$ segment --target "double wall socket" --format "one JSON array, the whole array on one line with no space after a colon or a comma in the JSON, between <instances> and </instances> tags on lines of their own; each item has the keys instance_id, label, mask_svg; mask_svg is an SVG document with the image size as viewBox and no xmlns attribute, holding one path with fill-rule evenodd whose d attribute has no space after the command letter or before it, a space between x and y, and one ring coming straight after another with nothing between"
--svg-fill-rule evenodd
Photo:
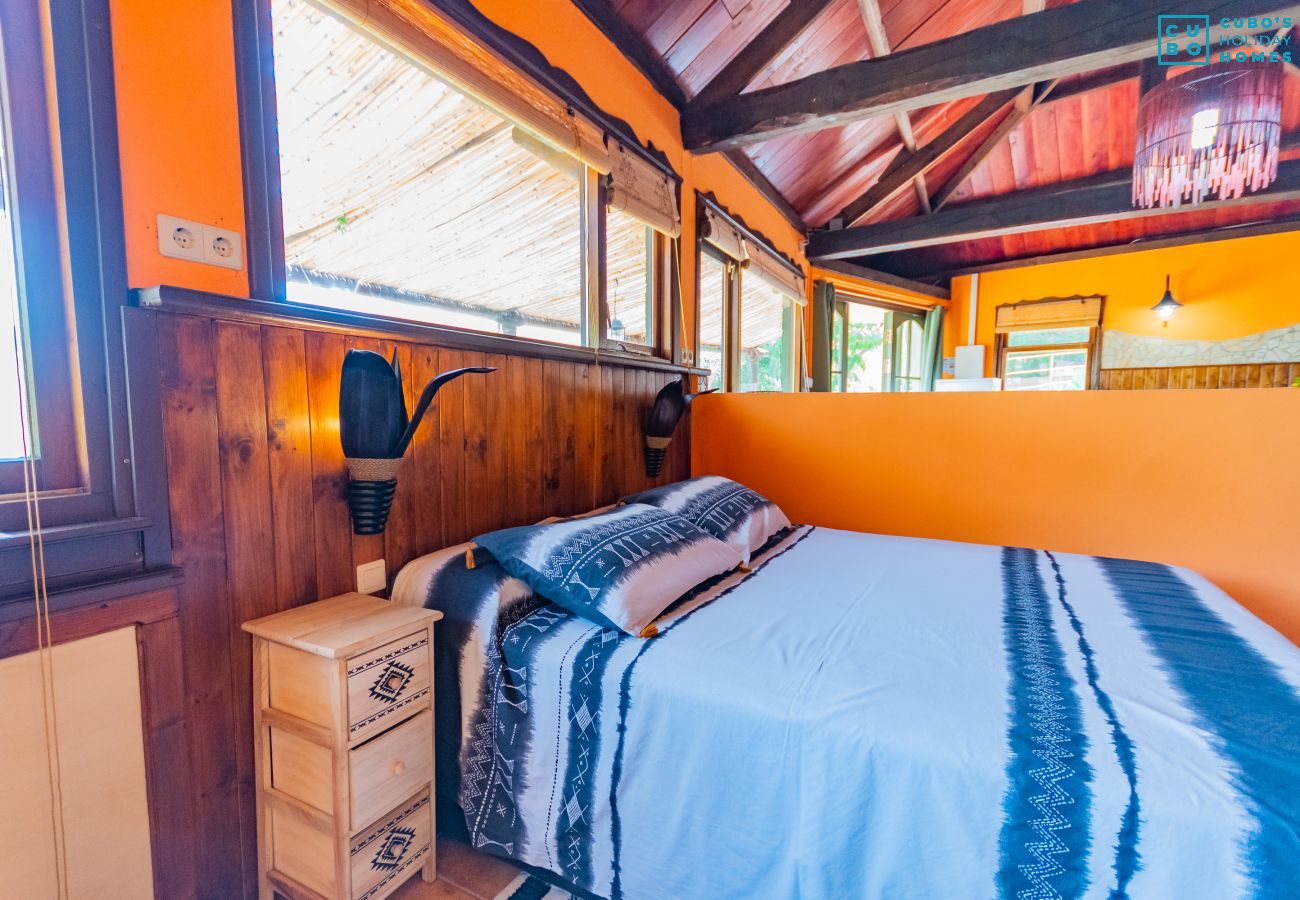
<instances>
[{"instance_id":1,"label":"double wall socket","mask_svg":"<svg viewBox=\"0 0 1300 900\"><path fill-rule=\"evenodd\" d=\"M242 235L238 232L163 214L157 214L157 223L159 251L163 256L224 267L237 270L243 269Z\"/></svg>"}]
</instances>

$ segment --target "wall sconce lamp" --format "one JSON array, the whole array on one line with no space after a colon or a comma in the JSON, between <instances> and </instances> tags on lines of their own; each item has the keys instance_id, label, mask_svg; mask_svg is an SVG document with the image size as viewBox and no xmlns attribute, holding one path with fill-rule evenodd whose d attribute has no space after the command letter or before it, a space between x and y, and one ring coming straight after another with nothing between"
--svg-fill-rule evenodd
<instances>
[{"instance_id":1,"label":"wall sconce lamp","mask_svg":"<svg viewBox=\"0 0 1300 900\"><path fill-rule=\"evenodd\" d=\"M358 535L380 534L384 531L396 488L400 464L436 393L446 383L468 373L491 373L494 367L468 367L445 372L430 380L423 390L413 412L408 416L396 353L391 362L373 351L352 349L344 357L340 381L340 437L348 473L347 497L354 533Z\"/></svg>"},{"instance_id":2,"label":"wall sconce lamp","mask_svg":"<svg viewBox=\"0 0 1300 900\"><path fill-rule=\"evenodd\" d=\"M1176 311L1185 305L1176 300L1172 294L1170 287L1170 276L1167 274L1165 291L1159 302L1151 308L1161 318L1163 327L1167 327L1169 320Z\"/></svg>"},{"instance_id":3,"label":"wall sconce lamp","mask_svg":"<svg viewBox=\"0 0 1300 900\"><path fill-rule=\"evenodd\" d=\"M675 429L694 398L712 392L716 389L695 393L688 392L687 375L668 383L658 393L655 401L644 423L643 431L645 442L644 453L646 477L656 478L659 474Z\"/></svg>"}]
</instances>

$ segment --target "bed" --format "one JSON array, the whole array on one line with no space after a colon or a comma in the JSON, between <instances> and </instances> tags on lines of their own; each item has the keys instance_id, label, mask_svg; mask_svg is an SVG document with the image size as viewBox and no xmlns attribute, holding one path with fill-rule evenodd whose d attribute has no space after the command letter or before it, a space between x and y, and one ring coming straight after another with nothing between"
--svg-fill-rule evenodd
<instances>
[{"instance_id":1,"label":"bed","mask_svg":"<svg viewBox=\"0 0 1300 900\"><path fill-rule=\"evenodd\" d=\"M1300 650L1196 574L1166 565L796 526L776 535L744 570L713 580L669 607L654 638L642 639L599 627L542 600L491 562L468 570L462 546L421 558L400 573L393 599L442 609L438 675L440 795L457 806L473 846L549 872L586 892L609 898L981 898L985 897L1300 898Z\"/></svg>"}]
</instances>

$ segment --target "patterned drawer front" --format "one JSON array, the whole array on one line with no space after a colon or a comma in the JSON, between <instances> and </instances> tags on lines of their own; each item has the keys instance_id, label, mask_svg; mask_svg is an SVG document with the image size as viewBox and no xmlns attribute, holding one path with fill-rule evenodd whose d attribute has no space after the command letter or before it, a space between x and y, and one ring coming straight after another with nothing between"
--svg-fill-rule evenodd
<instances>
[{"instance_id":1,"label":"patterned drawer front","mask_svg":"<svg viewBox=\"0 0 1300 900\"><path fill-rule=\"evenodd\" d=\"M363 655L348 659L348 696L349 742L356 743L387 729L430 705L431 685L430 650L427 631L420 631Z\"/></svg>"},{"instance_id":2,"label":"patterned drawer front","mask_svg":"<svg viewBox=\"0 0 1300 900\"><path fill-rule=\"evenodd\" d=\"M396 805L430 783L433 778L433 713L425 710L397 727L350 751L349 756L351 796L351 828L356 829L366 827Z\"/></svg>"},{"instance_id":3,"label":"patterned drawer front","mask_svg":"<svg viewBox=\"0 0 1300 900\"><path fill-rule=\"evenodd\" d=\"M432 840L430 796L426 791L400 805L354 838L350 848L353 900L376 900L404 881L414 868L422 866L429 856Z\"/></svg>"}]
</instances>

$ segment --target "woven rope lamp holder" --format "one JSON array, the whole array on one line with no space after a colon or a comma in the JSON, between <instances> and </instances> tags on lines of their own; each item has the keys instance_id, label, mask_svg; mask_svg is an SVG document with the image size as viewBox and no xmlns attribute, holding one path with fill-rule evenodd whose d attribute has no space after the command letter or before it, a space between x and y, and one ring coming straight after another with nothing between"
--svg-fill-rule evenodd
<instances>
[{"instance_id":1,"label":"woven rope lamp holder","mask_svg":"<svg viewBox=\"0 0 1300 900\"><path fill-rule=\"evenodd\" d=\"M671 442L671 437L656 437L646 436L644 452L646 471L648 477L657 477L661 470L666 454L667 448Z\"/></svg>"},{"instance_id":2,"label":"woven rope lamp holder","mask_svg":"<svg viewBox=\"0 0 1300 900\"><path fill-rule=\"evenodd\" d=\"M347 458L346 462L349 478L347 489L347 498L355 535L381 534L384 530L390 513L402 459L375 458Z\"/></svg>"}]
</instances>

